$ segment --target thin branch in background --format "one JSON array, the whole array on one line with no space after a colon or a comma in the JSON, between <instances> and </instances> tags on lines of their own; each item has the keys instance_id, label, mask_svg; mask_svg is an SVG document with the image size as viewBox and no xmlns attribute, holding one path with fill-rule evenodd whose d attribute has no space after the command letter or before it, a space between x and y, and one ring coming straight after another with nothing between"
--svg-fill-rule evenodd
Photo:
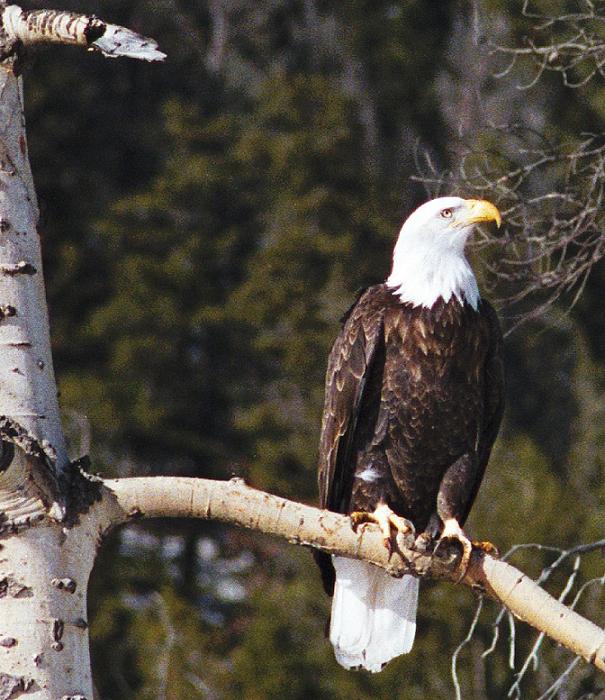
<instances>
[{"instance_id":1,"label":"thin branch in background","mask_svg":"<svg viewBox=\"0 0 605 700\"><path fill-rule=\"evenodd\" d=\"M579 660L577 656L555 680L545 692L536 699L539 700L549 700L555 697L556 693L563 688L566 681L577 666L579 662Z\"/></svg>"},{"instance_id":2,"label":"thin branch in background","mask_svg":"<svg viewBox=\"0 0 605 700\"><path fill-rule=\"evenodd\" d=\"M563 297L572 305L576 303L593 267L605 254L605 212L603 206L605 187L605 134L581 134L578 139L551 145L536 137L535 132L517 126L492 126L486 127L485 134L498 143L497 150L486 152L465 145L457 171L437 173L429 158L416 157L420 173L414 177L433 195L448 191L493 200L502 211L505 224L502 232L483 231L475 243L478 249L491 248L495 254L485 263L489 274L486 291L495 298L512 318L514 326L540 314ZM531 312L526 308L529 296L534 303Z\"/></svg>"},{"instance_id":3,"label":"thin branch in background","mask_svg":"<svg viewBox=\"0 0 605 700\"><path fill-rule=\"evenodd\" d=\"M509 627L509 666L513 671L515 667L516 638L516 634L515 621L513 616L507 611L506 618L507 616Z\"/></svg>"},{"instance_id":4,"label":"thin branch in background","mask_svg":"<svg viewBox=\"0 0 605 700\"><path fill-rule=\"evenodd\" d=\"M531 665L534 672L537 670L539 663L539 652L545 637L544 633L540 633L526 658L513 683L509 688L508 697L521 697L521 690L520 685ZM564 602L573 585L580 567L581 559L578 555L575 560L573 569L561 593L558 597L559 602ZM544 576L543 581L556 569L551 565L544 570L543 573L548 570L548 575ZM557 562L562 562L563 560L560 556Z\"/></svg>"},{"instance_id":5,"label":"thin branch in background","mask_svg":"<svg viewBox=\"0 0 605 700\"><path fill-rule=\"evenodd\" d=\"M206 700L217 700L219 695L211 688L197 675L191 672L186 674L185 678L195 690L198 693Z\"/></svg>"},{"instance_id":6,"label":"thin branch in background","mask_svg":"<svg viewBox=\"0 0 605 700\"><path fill-rule=\"evenodd\" d=\"M465 638L460 643L453 653L451 659L451 674L454 685L456 700L462 700L463 697L457 671L458 657L463 648L470 643L474 636L475 631L483 606L483 598L480 598L468 632Z\"/></svg>"},{"instance_id":7,"label":"thin branch in background","mask_svg":"<svg viewBox=\"0 0 605 700\"><path fill-rule=\"evenodd\" d=\"M605 76L605 20L602 3L582 2L578 12L555 15L548 15L532 11L530 1L525 0L521 15L531 21L531 26L521 46L507 46L497 45L492 48L492 56L505 59L505 67L495 72L495 77L500 78L509 76L517 64L524 60L529 61L535 72L531 79L519 85L519 89L527 89L534 86L543 76L545 72L560 74L563 83L566 87L577 88L584 86L597 76Z\"/></svg>"},{"instance_id":8,"label":"thin branch in background","mask_svg":"<svg viewBox=\"0 0 605 700\"><path fill-rule=\"evenodd\" d=\"M165 634L165 638L160 650L158 657L157 670L157 700L166 700L168 696L168 675L172 650L176 641L176 633L167 604L160 593L154 591L153 596Z\"/></svg>"},{"instance_id":9,"label":"thin branch in background","mask_svg":"<svg viewBox=\"0 0 605 700\"><path fill-rule=\"evenodd\" d=\"M568 311L577 303L594 267L605 255L605 133L584 133L561 142L539 133L535 128L518 123L494 123L482 111L473 127L472 143L465 143L462 136L456 147L456 158L461 162L455 171L438 172L428 155L416 152L417 179L433 197L447 190L491 199L501 208L505 224L504 232L485 231L476 241L477 248L493 248L487 263L489 274L486 290L504 311L513 330L522 323L538 317L563 298ZM524 0L521 17L529 24L518 44L492 43L486 57L493 62L503 61L504 65L492 67L491 76L500 81L520 76L516 87L525 90L535 86L547 72L559 74L566 88L578 90L597 77L605 77L605 3L585 1L577 4L577 11L550 15L537 10L529 0ZM473 32L478 18L472 16Z\"/></svg>"},{"instance_id":10,"label":"thin branch in background","mask_svg":"<svg viewBox=\"0 0 605 700\"><path fill-rule=\"evenodd\" d=\"M540 632L526 656L519 662L516 658L516 623L514 618L505 607L500 607L491 626L493 630L490 644L480 656L485 665L494 654L501 635L500 627L506 617L509 626L508 645L508 655L509 667L514 674L513 680L505 696L517 700L523 699L522 682L529 673L536 673L539 669L545 635ZM574 589L581 573L582 557L589 553L601 551L605 545L605 539L566 549L530 543L513 546L501 559L508 560L515 554L525 550L554 554L554 560L542 568L535 581L541 585L550 579L555 572L559 573L567 561L573 559L571 570L567 575L557 599L564 603ZM458 677L459 663L459 655L463 648L471 643L479 628L482 613L487 614L480 601L477 607L468 633L452 656L452 675L456 699L461 698L460 682ZM579 668L577 657L566 665L559 675L550 681L548 686L537 700L548 700L555 697L573 681L574 671ZM605 584L605 575L583 582L578 588L569 607L574 609L586 591L598 586L602 588ZM569 691L564 697L571 697Z\"/></svg>"}]
</instances>

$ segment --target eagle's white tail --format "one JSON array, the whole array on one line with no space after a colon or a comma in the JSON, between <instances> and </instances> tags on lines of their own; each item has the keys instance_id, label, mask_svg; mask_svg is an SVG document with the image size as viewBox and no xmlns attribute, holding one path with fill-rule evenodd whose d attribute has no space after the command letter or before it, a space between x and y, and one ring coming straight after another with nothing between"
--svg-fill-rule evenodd
<instances>
[{"instance_id":1,"label":"eagle's white tail","mask_svg":"<svg viewBox=\"0 0 605 700\"><path fill-rule=\"evenodd\" d=\"M388 661L411 650L415 635L419 582L417 578L408 575L397 580L379 568L365 562L341 557L332 557L336 575L330 626L330 640L333 645L336 658L341 665L348 669L361 667L373 672L379 672Z\"/></svg>"}]
</instances>

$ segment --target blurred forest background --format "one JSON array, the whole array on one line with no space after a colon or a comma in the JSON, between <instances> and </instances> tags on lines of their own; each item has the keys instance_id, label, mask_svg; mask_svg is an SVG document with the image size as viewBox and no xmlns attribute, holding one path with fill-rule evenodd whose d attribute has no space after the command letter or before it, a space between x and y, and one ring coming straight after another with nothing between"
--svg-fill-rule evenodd
<instances>
[{"instance_id":1,"label":"blurred forest background","mask_svg":"<svg viewBox=\"0 0 605 700\"><path fill-rule=\"evenodd\" d=\"M157 39L169 58L163 66L108 60L64 47L32 53L25 88L30 151L38 191L56 370L73 457L90 452L96 471L109 475L175 474L222 478L239 475L256 487L309 503L316 502L315 463L326 357L340 318L359 287L385 279L396 234L404 217L431 193L475 194L456 169L467 149L496 149L506 132L509 154L522 151L522 131L556 144L605 131L605 85L600 75L572 90L555 70L528 87L536 71L530 61L497 78L503 62L489 51L495 44L520 45L533 22L522 14L522 2L262 0L57 0L55 6L93 13ZM106 541L92 582L91 619L96 682L103 700L287 699L453 698L452 655L469 630L478 602L468 590L445 585L423 584L416 647L377 676L344 672L335 662L323 632L329 606L308 551L213 523L165 521L123 529ZM604 471L605 267L596 264L575 306L567 295L507 336L508 406L504 427L467 529L506 550L515 543L541 543L516 552L512 561L535 577L564 548L603 537ZM605 681L584 663L568 668L574 657L545 640L517 686L513 685L538 635L486 602L472 634L456 656L459 698L596 698ZM585 583L603 575L603 557L595 553L561 564L545 585L557 595L569 580L569 601L581 590L580 609L599 625L605 624L603 587ZM508 295L511 287L491 273L516 233L528 234L511 216L500 245L479 246L473 261L494 300ZM582 11L598 3L549 1L534 4L547 13ZM484 182L484 194L506 210L506 194ZM539 176L522 184L524 202L545 180ZM538 292L524 300L523 312L539 308L544 299ZM504 326L513 328L517 312L500 303ZM450 171L445 189L432 174Z\"/></svg>"}]
</instances>

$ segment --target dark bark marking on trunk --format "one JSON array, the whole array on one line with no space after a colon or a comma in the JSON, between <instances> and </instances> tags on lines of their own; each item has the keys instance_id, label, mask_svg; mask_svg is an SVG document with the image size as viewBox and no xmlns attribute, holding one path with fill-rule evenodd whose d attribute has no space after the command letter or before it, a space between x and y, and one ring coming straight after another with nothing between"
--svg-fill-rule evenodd
<instances>
[{"instance_id":1,"label":"dark bark marking on trunk","mask_svg":"<svg viewBox=\"0 0 605 700\"><path fill-rule=\"evenodd\" d=\"M9 700L29 691L34 684L34 680L23 677L18 677L3 673L0 673L0 700Z\"/></svg>"},{"instance_id":2,"label":"dark bark marking on trunk","mask_svg":"<svg viewBox=\"0 0 605 700\"><path fill-rule=\"evenodd\" d=\"M33 593L31 588L15 580L12 576L8 575L0 579L0 598L11 597L16 599L33 597Z\"/></svg>"},{"instance_id":3,"label":"dark bark marking on trunk","mask_svg":"<svg viewBox=\"0 0 605 700\"><path fill-rule=\"evenodd\" d=\"M102 21L94 16L91 16L88 24L84 31L84 34L88 45L92 44L104 35L106 30L106 24Z\"/></svg>"},{"instance_id":4,"label":"dark bark marking on trunk","mask_svg":"<svg viewBox=\"0 0 605 700\"><path fill-rule=\"evenodd\" d=\"M0 322L6 318L13 317L17 315L17 311L15 307L11 305L0 305Z\"/></svg>"},{"instance_id":5,"label":"dark bark marking on trunk","mask_svg":"<svg viewBox=\"0 0 605 700\"><path fill-rule=\"evenodd\" d=\"M68 577L64 578L53 578L51 581L51 585L59 590L63 590L68 593L72 594L76 591L77 585L76 581Z\"/></svg>"},{"instance_id":6,"label":"dark bark marking on trunk","mask_svg":"<svg viewBox=\"0 0 605 700\"><path fill-rule=\"evenodd\" d=\"M102 479L88 473L90 466L90 460L88 456L84 456L70 463L70 464L61 477L61 492L65 494L66 506L66 514L63 521L68 529L79 523L79 516L86 513L94 503L100 501L102 497Z\"/></svg>"},{"instance_id":7,"label":"dark bark marking on trunk","mask_svg":"<svg viewBox=\"0 0 605 700\"><path fill-rule=\"evenodd\" d=\"M37 273L37 269L32 264L25 261L21 261L17 263L12 265L4 265L0 267L0 271L4 274L9 275L14 275L21 274L32 275Z\"/></svg>"},{"instance_id":8,"label":"dark bark marking on trunk","mask_svg":"<svg viewBox=\"0 0 605 700\"><path fill-rule=\"evenodd\" d=\"M5 68L10 68L15 76L20 75L23 65L23 56L24 48L21 39L9 39L8 35L3 26L0 35L0 61Z\"/></svg>"},{"instance_id":9,"label":"dark bark marking on trunk","mask_svg":"<svg viewBox=\"0 0 605 700\"><path fill-rule=\"evenodd\" d=\"M52 623L52 637L55 642L59 642L63 635L64 629L64 621L60 619L54 619Z\"/></svg>"},{"instance_id":10,"label":"dark bark marking on trunk","mask_svg":"<svg viewBox=\"0 0 605 700\"><path fill-rule=\"evenodd\" d=\"M12 443L0 440L0 473L6 471L12 462L14 458L14 446Z\"/></svg>"}]
</instances>

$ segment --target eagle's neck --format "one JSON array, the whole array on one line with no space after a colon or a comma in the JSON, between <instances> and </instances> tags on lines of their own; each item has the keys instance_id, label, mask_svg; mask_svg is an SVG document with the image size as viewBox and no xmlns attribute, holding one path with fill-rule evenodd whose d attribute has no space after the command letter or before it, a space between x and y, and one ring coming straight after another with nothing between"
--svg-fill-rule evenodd
<instances>
[{"instance_id":1,"label":"eagle's neck","mask_svg":"<svg viewBox=\"0 0 605 700\"><path fill-rule=\"evenodd\" d=\"M386 282L396 296L403 302L408 302L415 306L423 306L431 308L440 296L447 302L454 296L462 303L467 302L473 309L477 310L480 297L476 278L463 252L459 250L433 250L420 247L413 248L397 245L394 254L392 271Z\"/></svg>"}]
</instances>

